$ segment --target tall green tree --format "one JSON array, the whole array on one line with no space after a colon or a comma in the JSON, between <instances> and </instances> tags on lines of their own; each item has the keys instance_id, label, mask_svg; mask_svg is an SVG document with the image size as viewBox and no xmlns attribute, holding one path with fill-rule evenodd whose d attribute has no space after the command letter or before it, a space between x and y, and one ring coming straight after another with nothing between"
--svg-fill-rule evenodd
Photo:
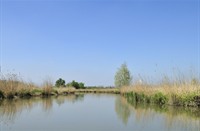
<instances>
[{"instance_id":1,"label":"tall green tree","mask_svg":"<svg viewBox=\"0 0 200 131\"><path fill-rule=\"evenodd\" d=\"M65 80L64 80L61 78L59 78L56 82L55 86L58 87L65 87Z\"/></svg>"},{"instance_id":2,"label":"tall green tree","mask_svg":"<svg viewBox=\"0 0 200 131\"><path fill-rule=\"evenodd\" d=\"M121 66L116 73L115 78L115 85L116 87L129 86L131 84L132 78L131 74L126 64L125 63L121 65Z\"/></svg>"}]
</instances>

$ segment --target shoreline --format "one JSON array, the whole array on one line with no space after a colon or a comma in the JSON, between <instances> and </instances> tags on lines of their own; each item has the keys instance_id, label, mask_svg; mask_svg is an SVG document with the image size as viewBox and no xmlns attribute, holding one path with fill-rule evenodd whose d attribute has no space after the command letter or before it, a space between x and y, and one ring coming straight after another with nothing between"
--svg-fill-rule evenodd
<instances>
[{"instance_id":1,"label":"shoreline","mask_svg":"<svg viewBox=\"0 0 200 131\"><path fill-rule=\"evenodd\" d=\"M43 97L60 96L64 95L63 96L71 94L77 94L81 93L85 94L89 93L96 94L100 93L103 94L109 93L110 94L118 94L125 97L129 103L138 103L151 104L163 106L164 105L174 106L193 107L200 107L200 96L199 92L192 92L180 95L174 94L176 93L171 93L165 94L160 91L155 91L154 93L150 93L141 91L129 91L123 92L123 88L121 89L117 88L103 89L79 89L71 88L65 87L67 88L52 88L49 90L41 88L27 89L26 91L25 89L13 92L8 93L7 96L0 90L0 101L6 99L20 99L36 97Z\"/></svg>"}]
</instances>

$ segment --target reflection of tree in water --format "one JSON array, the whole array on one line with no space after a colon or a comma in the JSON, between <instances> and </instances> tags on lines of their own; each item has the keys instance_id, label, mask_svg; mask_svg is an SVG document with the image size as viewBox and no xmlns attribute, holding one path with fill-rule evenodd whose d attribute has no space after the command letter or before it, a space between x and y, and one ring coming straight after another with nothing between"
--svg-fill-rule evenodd
<instances>
[{"instance_id":1,"label":"reflection of tree in water","mask_svg":"<svg viewBox=\"0 0 200 131\"><path fill-rule=\"evenodd\" d=\"M55 100L55 101L59 106L63 104L64 104L65 100L65 97L63 96L57 96Z\"/></svg>"},{"instance_id":2,"label":"reflection of tree in water","mask_svg":"<svg viewBox=\"0 0 200 131\"><path fill-rule=\"evenodd\" d=\"M73 102L83 101L84 99L84 94L75 94L75 100Z\"/></svg>"},{"instance_id":3,"label":"reflection of tree in water","mask_svg":"<svg viewBox=\"0 0 200 131\"><path fill-rule=\"evenodd\" d=\"M66 102L70 102L74 103L79 101L83 101L84 99L84 94L71 94L64 96L60 96L56 97L55 102L60 106Z\"/></svg>"},{"instance_id":4,"label":"reflection of tree in water","mask_svg":"<svg viewBox=\"0 0 200 131\"><path fill-rule=\"evenodd\" d=\"M0 100L0 124L1 124L5 125L14 123L15 119L17 119L17 117L19 117L22 112L22 111L26 110L30 111L31 109L37 105L41 106L44 111L44 112L48 112L52 109L53 105L54 101L55 102L59 105L61 105L65 103L66 102L70 102L74 103L78 101L83 101L84 99L84 94L79 94L75 95L71 95L54 97L47 97L45 98L35 97L28 99L23 99L5 100Z\"/></svg>"},{"instance_id":5,"label":"reflection of tree in water","mask_svg":"<svg viewBox=\"0 0 200 131\"><path fill-rule=\"evenodd\" d=\"M126 101L126 99L123 99L123 98L119 96L119 97L116 98L115 105L115 110L118 116L123 122L125 124L129 123L128 122L128 120L131 114L129 107Z\"/></svg>"},{"instance_id":6,"label":"reflection of tree in water","mask_svg":"<svg viewBox=\"0 0 200 131\"><path fill-rule=\"evenodd\" d=\"M143 123L152 123L152 121L158 121L158 118L162 118L164 122L164 125L163 125L166 130L172 130L177 129L189 131L194 131L198 130L200 131L200 112L199 108L183 107L164 106L152 105L153 104L135 103L133 100L131 103L127 101L123 101L124 97L119 101L123 102L123 105L130 110L130 112L134 114L133 116L135 121L132 123L139 125L141 124L141 128L143 125Z\"/></svg>"}]
</instances>

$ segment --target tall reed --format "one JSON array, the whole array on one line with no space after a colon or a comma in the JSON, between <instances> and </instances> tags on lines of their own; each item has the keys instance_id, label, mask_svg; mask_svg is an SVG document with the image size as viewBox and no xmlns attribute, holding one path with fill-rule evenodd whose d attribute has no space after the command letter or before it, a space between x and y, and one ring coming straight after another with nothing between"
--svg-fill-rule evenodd
<instances>
[{"instance_id":1,"label":"tall reed","mask_svg":"<svg viewBox=\"0 0 200 131\"><path fill-rule=\"evenodd\" d=\"M146 102L153 103L165 104L174 105L193 106L200 106L200 83L198 79L197 78L185 79L179 79L181 78L175 80L171 80L166 77L164 77L160 83L154 84L146 82L142 83L136 83L130 86L126 87L122 87L120 90L121 94L128 95L128 96L132 95L132 98L136 98L133 100Z\"/></svg>"}]
</instances>

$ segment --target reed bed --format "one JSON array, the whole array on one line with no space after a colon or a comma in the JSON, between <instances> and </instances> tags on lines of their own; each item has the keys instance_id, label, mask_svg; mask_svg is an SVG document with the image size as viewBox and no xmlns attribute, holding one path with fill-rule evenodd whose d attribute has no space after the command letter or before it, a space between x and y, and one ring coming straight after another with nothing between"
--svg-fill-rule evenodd
<instances>
[{"instance_id":1,"label":"reed bed","mask_svg":"<svg viewBox=\"0 0 200 131\"><path fill-rule=\"evenodd\" d=\"M128 101L133 102L142 102L161 105L168 105L187 106L191 106L200 107L200 83L198 79L184 80L179 79L174 81L166 81L166 79L157 84L147 83L148 82L140 83L134 82L136 83L130 86L119 88L96 88L76 89L73 87L63 87L58 88L54 87L52 82L49 78L45 80L40 88L31 82L25 82L18 76L14 74L5 76L1 76L0 83L0 99L8 99L21 98L35 96L39 96L46 97L54 95L62 95L80 93L105 93L120 94L126 97Z\"/></svg>"},{"instance_id":2,"label":"reed bed","mask_svg":"<svg viewBox=\"0 0 200 131\"><path fill-rule=\"evenodd\" d=\"M120 93L118 88L96 88L76 89L73 87L58 87L60 88L54 87L52 80L50 78L46 78L41 86L37 86L31 82L24 82L18 75L14 74L9 74L5 76L1 76L0 81L0 99L8 99L21 98L25 98L29 97L36 96L48 97L54 95L63 95L79 93L109 93L118 94Z\"/></svg>"},{"instance_id":3,"label":"reed bed","mask_svg":"<svg viewBox=\"0 0 200 131\"><path fill-rule=\"evenodd\" d=\"M10 74L5 77L6 76L1 76L0 83L0 99L4 98L8 98L10 99L15 97L16 96L22 97L26 97L31 95L31 91L35 88L39 88L31 82L27 83L28 82L25 82L16 75L15 74L11 74L10 76Z\"/></svg>"},{"instance_id":4,"label":"reed bed","mask_svg":"<svg viewBox=\"0 0 200 131\"><path fill-rule=\"evenodd\" d=\"M125 96L131 101L142 102L158 104L162 105L163 104L173 105L188 106L200 106L200 86L199 82L187 82L185 81L181 83L167 83L169 84L163 83L155 85L149 84L135 84L131 86L126 87L122 87L120 90L120 93Z\"/></svg>"}]
</instances>

